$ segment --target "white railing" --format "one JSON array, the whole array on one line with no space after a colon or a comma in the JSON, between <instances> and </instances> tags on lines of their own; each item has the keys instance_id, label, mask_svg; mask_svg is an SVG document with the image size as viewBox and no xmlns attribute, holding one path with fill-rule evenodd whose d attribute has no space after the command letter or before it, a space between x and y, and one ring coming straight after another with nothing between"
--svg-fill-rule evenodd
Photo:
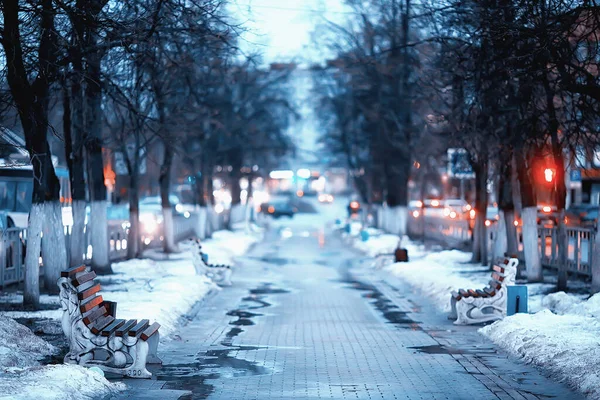
<instances>
[{"instance_id":1,"label":"white railing","mask_svg":"<svg viewBox=\"0 0 600 400\"><path fill-rule=\"evenodd\" d=\"M410 235L416 238L424 237L428 239L439 241L449 245L453 245L470 242L472 233L469 227L468 221L455 219L427 216L409 219L408 230ZM591 271L595 233L594 229L575 227L567 227L567 271L591 277ZM538 226L538 247L542 265L549 268L558 268L560 263L558 253L557 227ZM488 238L488 246L492 246L497 234L497 223L487 228ZM523 259L523 243L522 226L517 226L518 247L520 258Z\"/></svg>"},{"instance_id":2,"label":"white railing","mask_svg":"<svg viewBox=\"0 0 600 400\"><path fill-rule=\"evenodd\" d=\"M23 228L9 228L1 231L0 250L0 288L5 286L23 281L25 272L24 263L24 257L26 249L27 230ZM109 246L109 260L114 261L125 259L127 253L127 240L128 230L126 221L110 221L108 226ZM197 222L195 214L191 214L188 218L181 216L174 216L174 234L176 242L194 236ZM91 240L87 226L84 232L85 247L84 262L91 262ZM71 227L65 227L65 236L68 255L70 251ZM161 242L154 242L150 246L159 246ZM40 273L43 274L43 261L40 267ZM222 227L221 219L218 219L218 225Z\"/></svg>"}]
</instances>

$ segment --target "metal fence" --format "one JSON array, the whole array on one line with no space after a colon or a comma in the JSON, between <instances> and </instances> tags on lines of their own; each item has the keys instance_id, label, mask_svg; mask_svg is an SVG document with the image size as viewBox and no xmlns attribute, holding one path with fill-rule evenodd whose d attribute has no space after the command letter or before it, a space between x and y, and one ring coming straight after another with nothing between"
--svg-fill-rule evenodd
<instances>
[{"instance_id":1,"label":"metal fence","mask_svg":"<svg viewBox=\"0 0 600 400\"><path fill-rule=\"evenodd\" d=\"M422 237L446 243L447 245L456 246L469 243L473 237L467 221L454 219L427 216L416 218L410 218L408 226L409 235L416 237ZM591 270L595 237L595 231L589 228L567 227L567 271L591 277ZM538 245L541 262L544 267L557 269L559 265L557 227L538 226ZM488 234L488 244L491 248L497 234L497 223L487 228ZM517 233L519 256L523 261L523 242L522 227L518 226Z\"/></svg>"},{"instance_id":2,"label":"metal fence","mask_svg":"<svg viewBox=\"0 0 600 400\"><path fill-rule=\"evenodd\" d=\"M23 228L10 228L3 231L0 242L0 288L5 286L23 281L25 273L24 260L27 237L27 230ZM108 227L109 249L109 260L114 261L125 259L127 253L127 243L128 225L122 221L110 221ZM176 242L185 239L194 235L197 222L196 216L193 214L188 217L180 216L174 216L174 234ZM85 248L84 261L89 262L92 256L92 249L89 231L86 226L84 232ZM68 255L70 251L71 227L65 227L65 238ZM43 261L40 253L40 274L43 275ZM151 244L151 246L159 246L160 242Z\"/></svg>"}]
</instances>

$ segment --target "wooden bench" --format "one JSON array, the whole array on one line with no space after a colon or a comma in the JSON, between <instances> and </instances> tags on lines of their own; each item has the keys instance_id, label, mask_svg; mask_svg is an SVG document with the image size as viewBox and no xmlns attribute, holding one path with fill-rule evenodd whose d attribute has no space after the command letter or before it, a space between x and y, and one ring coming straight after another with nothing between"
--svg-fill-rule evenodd
<instances>
[{"instance_id":1,"label":"wooden bench","mask_svg":"<svg viewBox=\"0 0 600 400\"><path fill-rule=\"evenodd\" d=\"M224 264L210 264L207 260L209 256L202 251L201 241L197 238L192 240L192 257L195 270L198 275L205 275L221 286L231 286L231 284L232 267Z\"/></svg>"},{"instance_id":2,"label":"wooden bench","mask_svg":"<svg viewBox=\"0 0 600 400\"><path fill-rule=\"evenodd\" d=\"M162 364L157 355L160 325L156 323L150 324L148 319L136 320L116 319L116 303L107 301L99 294L101 287L95 280L96 274L90 271L83 265L62 272L58 282L61 303L63 311L62 327L70 345L69 351L65 357L64 362L88 367L96 366L107 372L134 378L149 378L153 375L146 369L146 364Z\"/></svg>"},{"instance_id":3,"label":"wooden bench","mask_svg":"<svg viewBox=\"0 0 600 400\"><path fill-rule=\"evenodd\" d=\"M492 275L487 287L480 289L460 289L451 293L451 312L448 318L455 320L454 324L461 325L483 323L498 320L504 318L506 314L507 290L507 286L514 284L517 271L517 267L519 262L517 258L507 257L493 267Z\"/></svg>"}]
</instances>

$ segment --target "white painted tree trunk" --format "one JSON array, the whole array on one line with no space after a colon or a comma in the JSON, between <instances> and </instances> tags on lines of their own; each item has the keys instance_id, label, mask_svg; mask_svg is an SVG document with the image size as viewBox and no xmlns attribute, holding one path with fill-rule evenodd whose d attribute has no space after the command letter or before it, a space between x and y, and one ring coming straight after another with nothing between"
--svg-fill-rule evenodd
<instances>
[{"instance_id":1,"label":"white painted tree trunk","mask_svg":"<svg viewBox=\"0 0 600 400\"><path fill-rule=\"evenodd\" d=\"M196 235L200 239L205 239L207 231L207 208L198 206L196 208L197 219L197 223L195 231Z\"/></svg>"},{"instance_id":2,"label":"white painted tree trunk","mask_svg":"<svg viewBox=\"0 0 600 400\"><path fill-rule=\"evenodd\" d=\"M407 224L408 208L405 206L398 206L389 208L388 209L387 217L388 221L388 232L402 237L407 234Z\"/></svg>"},{"instance_id":3,"label":"white painted tree trunk","mask_svg":"<svg viewBox=\"0 0 600 400\"><path fill-rule=\"evenodd\" d=\"M209 206L207 209L207 216L206 229L205 234L206 238L210 238L212 234L215 230L217 218L218 218L218 214L214 211L214 208Z\"/></svg>"},{"instance_id":4,"label":"white painted tree trunk","mask_svg":"<svg viewBox=\"0 0 600 400\"><path fill-rule=\"evenodd\" d=\"M70 243L70 260L69 262L70 266L78 266L84 264L84 255L86 252L85 234L84 233L85 224L86 202L83 200L76 200L72 202L73 225L71 230Z\"/></svg>"},{"instance_id":5,"label":"white painted tree trunk","mask_svg":"<svg viewBox=\"0 0 600 400\"><path fill-rule=\"evenodd\" d=\"M377 226L375 226L379 229L383 229L384 213L384 208L381 206L377 206L376 211L377 209Z\"/></svg>"},{"instance_id":6,"label":"white painted tree trunk","mask_svg":"<svg viewBox=\"0 0 600 400\"><path fill-rule=\"evenodd\" d=\"M237 204L232 206L230 211L229 228L233 229L237 226L245 221L246 210L246 206L241 204Z\"/></svg>"},{"instance_id":7,"label":"white painted tree trunk","mask_svg":"<svg viewBox=\"0 0 600 400\"><path fill-rule=\"evenodd\" d=\"M175 241L174 226L173 213L171 208L162 208L164 236L164 244L163 248L165 253L171 253L177 251L177 246Z\"/></svg>"},{"instance_id":8,"label":"white painted tree trunk","mask_svg":"<svg viewBox=\"0 0 600 400\"><path fill-rule=\"evenodd\" d=\"M98 274L108 274L112 273L109 256L108 220L107 213L108 202L105 200L97 200L91 202L91 209L89 225L92 251L92 269Z\"/></svg>"},{"instance_id":9,"label":"white painted tree trunk","mask_svg":"<svg viewBox=\"0 0 600 400\"><path fill-rule=\"evenodd\" d=\"M522 210L523 230L523 243L527 278L529 282L539 282L543 281L543 276L541 262L538 245L537 212L537 207L527 207Z\"/></svg>"},{"instance_id":10,"label":"white painted tree trunk","mask_svg":"<svg viewBox=\"0 0 600 400\"><path fill-rule=\"evenodd\" d=\"M592 285L591 287L592 293L596 293L600 292L600 224L598 224L594 242L593 246L592 263Z\"/></svg>"},{"instance_id":11,"label":"white painted tree trunk","mask_svg":"<svg viewBox=\"0 0 600 400\"><path fill-rule=\"evenodd\" d=\"M499 218L498 222L495 227L495 239L493 245L493 249L492 254L494 259L502 258L507 251L507 245L508 241L507 237L506 222L504 215L504 213L501 209L499 212Z\"/></svg>"},{"instance_id":12,"label":"white painted tree trunk","mask_svg":"<svg viewBox=\"0 0 600 400\"><path fill-rule=\"evenodd\" d=\"M42 256L44 268L44 282L46 291L54 294L59 292L57 282L60 277L60 271L68 269L68 264L64 228L62 220L62 208L59 201L52 201L50 202L45 202L43 206L43 213L44 217L43 224Z\"/></svg>"},{"instance_id":13,"label":"white painted tree trunk","mask_svg":"<svg viewBox=\"0 0 600 400\"><path fill-rule=\"evenodd\" d=\"M24 305L31 306L36 309L39 308L39 298L40 294L39 283L39 259L41 248L41 236L43 227L44 215L44 204L34 203L30 212L27 233L25 268L24 297L23 300Z\"/></svg>"}]
</instances>

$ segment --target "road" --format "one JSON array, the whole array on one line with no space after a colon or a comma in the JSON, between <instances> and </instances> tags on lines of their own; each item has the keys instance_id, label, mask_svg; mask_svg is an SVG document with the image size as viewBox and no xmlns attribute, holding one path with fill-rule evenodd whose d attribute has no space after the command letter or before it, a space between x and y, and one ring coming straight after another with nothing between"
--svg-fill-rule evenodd
<instances>
[{"instance_id":1,"label":"road","mask_svg":"<svg viewBox=\"0 0 600 400\"><path fill-rule=\"evenodd\" d=\"M563 386L547 379L531 367L510 359L475 331L475 327L456 327L404 284L394 278L361 265L362 256L356 253L335 234L323 228L318 216L301 216L295 221L282 220L268 231L264 241L237 263L233 287L226 288L197 307L195 313L172 341L162 347L163 367L155 372L157 380L147 383L149 388L167 390L192 390L194 399L431 399L524 399L543 398L578 399L576 395Z\"/></svg>"}]
</instances>

